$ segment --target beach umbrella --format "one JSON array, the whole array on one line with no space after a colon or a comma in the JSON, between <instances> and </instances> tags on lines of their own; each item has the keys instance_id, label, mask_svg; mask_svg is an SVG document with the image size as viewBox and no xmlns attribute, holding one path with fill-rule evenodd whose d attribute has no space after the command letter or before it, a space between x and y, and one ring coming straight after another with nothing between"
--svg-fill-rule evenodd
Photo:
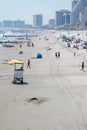
<instances>
[{"instance_id":1,"label":"beach umbrella","mask_svg":"<svg viewBox=\"0 0 87 130\"><path fill-rule=\"evenodd\" d=\"M9 65L18 64L24 63L22 61L15 59L11 60L8 62Z\"/></svg>"},{"instance_id":2,"label":"beach umbrella","mask_svg":"<svg viewBox=\"0 0 87 130\"><path fill-rule=\"evenodd\" d=\"M36 56L37 59L42 58L42 54L41 53L37 53L37 58Z\"/></svg>"},{"instance_id":3,"label":"beach umbrella","mask_svg":"<svg viewBox=\"0 0 87 130\"><path fill-rule=\"evenodd\" d=\"M84 45L87 46L87 41L86 42L85 40Z\"/></svg>"},{"instance_id":4,"label":"beach umbrella","mask_svg":"<svg viewBox=\"0 0 87 130\"><path fill-rule=\"evenodd\" d=\"M67 40L71 41L72 38L71 37L67 37Z\"/></svg>"}]
</instances>

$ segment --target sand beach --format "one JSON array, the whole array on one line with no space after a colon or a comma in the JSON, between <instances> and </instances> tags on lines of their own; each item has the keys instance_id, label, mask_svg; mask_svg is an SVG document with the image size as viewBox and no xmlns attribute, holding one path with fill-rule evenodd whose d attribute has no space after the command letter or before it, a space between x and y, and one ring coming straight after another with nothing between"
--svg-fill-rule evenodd
<instances>
[{"instance_id":1,"label":"sand beach","mask_svg":"<svg viewBox=\"0 0 87 130\"><path fill-rule=\"evenodd\" d=\"M0 47L0 70L1 68L0 75L0 130L87 130L87 61L87 53L85 49L77 49L71 48L73 47L68 48L65 42L62 41L62 39L57 40L61 33L74 34L78 35L78 32L59 31L47 30L49 31L43 30L38 30L34 32L35 37L31 37L32 42L34 43L34 47L28 47L24 43L20 49L19 45L14 46L16 47L10 48ZM14 65L8 65L8 61L12 59L21 59L24 64L24 73L23 71L24 79L24 84L11 84L14 77ZM86 40L86 32L80 32L80 38L84 38L81 40ZM85 61L84 73L81 69L81 65L82 61ZM31 63L31 68L27 68L27 60L30 59ZM60 58L55 58L55 52L57 52L60 51ZM42 53L42 59L37 59L37 53ZM19 51L23 51L23 54L19 54ZM74 56L74 52L76 52L76 56Z\"/></svg>"}]
</instances>

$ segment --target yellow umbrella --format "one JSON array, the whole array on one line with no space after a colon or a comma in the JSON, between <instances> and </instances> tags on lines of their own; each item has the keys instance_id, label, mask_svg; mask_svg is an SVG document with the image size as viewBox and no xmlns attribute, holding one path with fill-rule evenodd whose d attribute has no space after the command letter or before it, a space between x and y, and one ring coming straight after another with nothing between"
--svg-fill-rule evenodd
<instances>
[{"instance_id":1,"label":"yellow umbrella","mask_svg":"<svg viewBox=\"0 0 87 130\"><path fill-rule=\"evenodd\" d=\"M13 59L14 60L11 60L7 63L10 65L16 64L20 64L23 63L23 62L19 60Z\"/></svg>"}]
</instances>

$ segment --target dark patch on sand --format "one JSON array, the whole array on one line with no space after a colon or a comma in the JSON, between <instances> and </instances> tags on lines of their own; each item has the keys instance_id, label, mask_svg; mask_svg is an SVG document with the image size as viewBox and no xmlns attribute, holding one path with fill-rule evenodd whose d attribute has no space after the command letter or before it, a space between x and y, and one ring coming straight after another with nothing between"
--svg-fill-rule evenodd
<instances>
[{"instance_id":1,"label":"dark patch on sand","mask_svg":"<svg viewBox=\"0 0 87 130\"><path fill-rule=\"evenodd\" d=\"M39 105L47 101L48 99L44 97L45 98L40 97L36 98L38 97L32 97L34 98L29 98L25 99L26 102L31 103L38 105Z\"/></svg>"}]
</instances>

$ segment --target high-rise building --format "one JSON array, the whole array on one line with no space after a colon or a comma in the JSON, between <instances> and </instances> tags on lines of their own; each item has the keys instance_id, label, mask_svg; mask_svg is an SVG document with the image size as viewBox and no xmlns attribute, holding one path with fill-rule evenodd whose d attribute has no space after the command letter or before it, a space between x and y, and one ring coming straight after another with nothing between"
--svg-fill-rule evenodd
<instances>
[{"instance_id":1,"label":"high-rise building","mask_svg":"<svg viewBox=\"0 0 87 130\"><path fill-rule=\"evenodd\" d=\"M72 10L76 4L77 4L78 0L73 0L72 3Z\"/></svg>"},{"instance_id":2,"label":"high-rise building","mask_svg":"<svg viewBox=\"0 0 87 130\"><path fill-rule=\"evenodd\" d=\"M63 16L64 12L62 11L56 11L56 19L55 23L56 21L56 26L63 25Z\"/></svg>"},{"instance_id":3,"label":"high-rise building","mask_svg":"<svg viewBox=\"0 0 87 130\"><path fill-rule=\"evenodd\" d=\"M2 22L0 22L0 27L2 27Z\"/></svg>"},{"instance_id":4,"label":"high-rise building","mask_svg":"<svg viewBox=\"0 0 87 130\"><path fill-rule=\"evenodd\" d=\"M8 28L12 28L13 26L13 21L9 20L4 20L2 24L3 27Z\"/></svg>"},{"instance_id":5,"label":"high-rise building","mask_svg":"<svg viewBox=\"0 0 87 130\"><path fill-rule=\"evenodd\" d=\"M36 15L33 15L33 26L36 27L40 27L38 28L42 27L43 23L43 16L40 14Z\"/></svg>"},{"instance_id":6,"label":"high-rise building","mask_svg":"<svg viewBox=\"0 0 87 130\"><path fill-rule=\"evenodd\" d=\"M14 22L14 27L17 28L24 28L25 26L25 22L21 20L12 21Z\"/></svg>"},{"instance_id":7,"label":"high-rise building","mask_svg":"<svg viewBox=\"0 0 87 130\"><path fill-rule=\"evenodd\" d=\"M87 6L87 0L73 0L72 3L72 9L71 20L71 24L74 25L78 25L79 23L83 25L84 23L84 11Z\"/></svg>"},{"instance_id":8,"label":"high-rise building","mask_svg":"<svg viewBox=\"0 0 87 130\"><path fill-rule=\"evenodd\" d=\"M70 18L71 12L68 10L59 10L61 11L56 11L56 15L55 22L56 26L65 25L66 24L70 24Z\"/></svg>"},{"instance_id":9,"label":"high-rise building","mask_svg":"<svg viewBox=\"0 0 87 130\"><path fill-rule=\"evenodd\" d=\"M84 25L87 26L87 6L84 11Z\"/></svg>"},{"instance_id":10,"label":"high-rise building","mask_svg":"<svg viewBox=\"0 0 87 130\"><path fill-rule=\"evenodd\" d=\"M20 20L13 21L9 20L4 20L2 24L4 26L2 27L9 28L24 28L25 26L25 22Z\"/></svg>"}]
</instances>

